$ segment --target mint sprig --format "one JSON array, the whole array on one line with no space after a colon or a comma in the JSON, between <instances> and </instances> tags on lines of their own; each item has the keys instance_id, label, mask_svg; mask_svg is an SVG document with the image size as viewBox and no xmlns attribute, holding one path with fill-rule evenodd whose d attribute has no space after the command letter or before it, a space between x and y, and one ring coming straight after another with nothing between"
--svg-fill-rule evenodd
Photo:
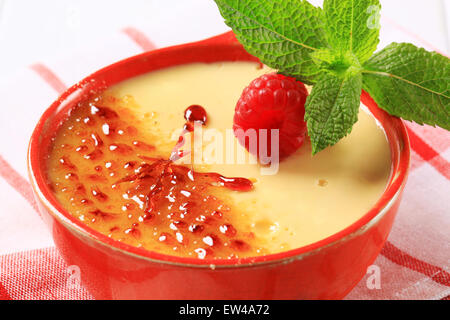
<instances>
[{"instance_id":1,"label":"mint sprig","mask_svg":"<svg viewBox=\"0 0 450 320\"><path fill-rule=\"evenodd\" d=\"M450 131L450 68L449 59L437 53L425 51L410 44L392 44L374 55L379 41L379 0L324 0L324 9L318 8L303 0L215 0L221 13L247 51L259 58L263 63L303 82L314 85L311 95L307 98L305 119L308 125L308 133L311 139L313 154L337 142L351 131L353 125L356 121L360 103L359 98L362 88L368 91L381 108L393 115L422 124L437 125Z\"/></svg>"}]
</instances>

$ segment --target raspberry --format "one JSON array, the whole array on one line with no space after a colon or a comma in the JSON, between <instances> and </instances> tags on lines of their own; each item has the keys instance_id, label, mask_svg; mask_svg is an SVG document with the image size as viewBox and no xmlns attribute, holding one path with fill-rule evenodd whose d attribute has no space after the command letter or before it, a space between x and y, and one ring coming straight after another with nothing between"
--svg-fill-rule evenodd
<instances>
[{"instance_id":1,"label":"raspberry","mask_svg":"<svg viewBox=\"0 0 450 320\"><path fill-rule=\"evenodd\" d=\"M304 107L308 93L304 84L290 77L275 73L262 75L262 76L252 81L249 86L245 88L236 106L234 117L234 122L233 129L238 140L247 150L257 156L260 155L260 148L270 157L272 153L271 146L270 131L267 132L267 141L266 145L260 145L259 132L260 129L279 129L279 158L283 159L294 153L303 143L306 132L306 124L304 120L305 111ZM237 132L238 128L246 132L250 129L256 130L257 146L256 150L250 150L249 139L249 135L245 136Z\"/></svg>"}]
</instances>

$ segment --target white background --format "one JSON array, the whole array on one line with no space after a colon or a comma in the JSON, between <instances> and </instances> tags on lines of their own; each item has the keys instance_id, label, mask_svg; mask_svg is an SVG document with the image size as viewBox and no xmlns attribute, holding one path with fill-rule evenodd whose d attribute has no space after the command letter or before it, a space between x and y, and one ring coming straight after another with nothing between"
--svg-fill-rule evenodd
<instances>
[{"instance_id":1,"label":"white background","mask_svg":"<svg viewBox=\"0 0 450 320\"><path fill-rule=\"evenodd\" d=\"M99 46L111 34L127 26L133 26L146 32L159 47L204 38L227 30L213 0L38 0L0 0L0 78L7 76L19 68L41 60L48 60L54 56L58 57L71 50L93 46ZM380 48L393 41L406 41L418 44L429 43L428 49L437 49L445 53L449 53L449 40L450 0L382 0L382 31ZM417 43L417 38L409 33L412 33L422 39L422 43ZM321 4L322 0L311 0L315 4ZM394 25L405 29L392 28Z\"/></svg>"}]
</instances>

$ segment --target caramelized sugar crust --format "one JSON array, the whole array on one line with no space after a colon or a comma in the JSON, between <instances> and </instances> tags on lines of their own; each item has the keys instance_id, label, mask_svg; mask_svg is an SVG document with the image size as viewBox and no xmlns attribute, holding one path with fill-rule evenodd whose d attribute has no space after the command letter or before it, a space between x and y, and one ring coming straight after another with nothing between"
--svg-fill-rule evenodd
<instances>
[{"instance_id":1,"label":"caramelized sugar crust","mask_svg":"<svg viewBox=\"0 0 450 320\"><path fill-rule=\"evenodd\" d=\"M242 177L231 180L214 173L196 173L189 167L175 164L169 160L170 148L160 148L162 138L151 132L143 132L140 127L143 120L136 117L128 105L128 99L118 99L105 93L83 102L73 109L67 120L62 124L55 137L49 154L48 165L48 182L56 197L70 213L90 227L118 241L157 252L179 256L205 258L231 258L261 255L267 253L261 240L252 233L245 214L237 208L229 196L231 192L245 192L252 188ZM174 142L166 142L167 146Z\"/></svg>"}]
</instances>

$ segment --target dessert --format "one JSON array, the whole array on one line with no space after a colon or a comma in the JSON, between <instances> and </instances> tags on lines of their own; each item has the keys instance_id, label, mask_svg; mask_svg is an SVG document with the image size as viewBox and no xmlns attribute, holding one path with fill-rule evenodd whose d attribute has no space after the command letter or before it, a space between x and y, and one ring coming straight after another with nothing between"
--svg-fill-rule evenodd
<instances>
[{"instance_id":1,"label":"dessert","mask_svg":"<svg viewBox=\"0 0 450 320\"><path fill-rule=\"evenodd\" d=\"M261 165L238 143L232 132L234 109L243 89L255 78L272 70L251 62L219 62L209 64L197 63L182 65L156 71L125 81L93 96L76 106L57 131L49 155L47 165L48 182L57 199L71 214L89 226L117 240L153 251L174 255L203 258L230 258L262 255L289 250L315 242L342 230L360 218L373 206L385 189L390 173L390 150L383 131L372 116L362 109L351 134L332 147L326 149L313 157L308 138L296 152L282 160L279 164ZM238 154L245 154L245 163L238 163ZM203 142L200 149L195 148L198 138ZM233 145L233 156L229 157L229 143ZM203 137L194 136L203 129ZM185 160L199 158L200 162Z\"/></svg>"},{"instance_id":2,"label":"dessert","mask_svg":"<svg viewBox=\"0 0 450 320\"><path fill-rule=\"evenodd\" d=\"M121 61L96 72L65 92L43 115L30 141L29 162L31 181L42 212L51 227L56 244L67 263L79 265L87 287L97 298L194 299L334 299L344 297L361 278L380 251L391 229L408 173L410 151L406 128L399 118L448 128L448 96L445 84L448 79L448 58L407 44L392 44L377 52L379 25L379 1L325 1L322 10L305 1L253 1L215 0L232 32L199 42L152 51ZM293 113L296 129L283 127L277 113L263 122L247 116L241 93L253 80L271 71L260 63L311 86L303 109ZM259 154L249 154L245 140L238 144L233 127L264 129L272 126L280 131L280 144L288 142L279 164L272 156L272 144L268 161ZM359 102L365 103L383 126L385 132ZM270 106L252 99L261 110ZM60 120L81 98L66 120ZM109 88L103 92L94 92L100 85Z\"/></svg>"}]
</instances>

